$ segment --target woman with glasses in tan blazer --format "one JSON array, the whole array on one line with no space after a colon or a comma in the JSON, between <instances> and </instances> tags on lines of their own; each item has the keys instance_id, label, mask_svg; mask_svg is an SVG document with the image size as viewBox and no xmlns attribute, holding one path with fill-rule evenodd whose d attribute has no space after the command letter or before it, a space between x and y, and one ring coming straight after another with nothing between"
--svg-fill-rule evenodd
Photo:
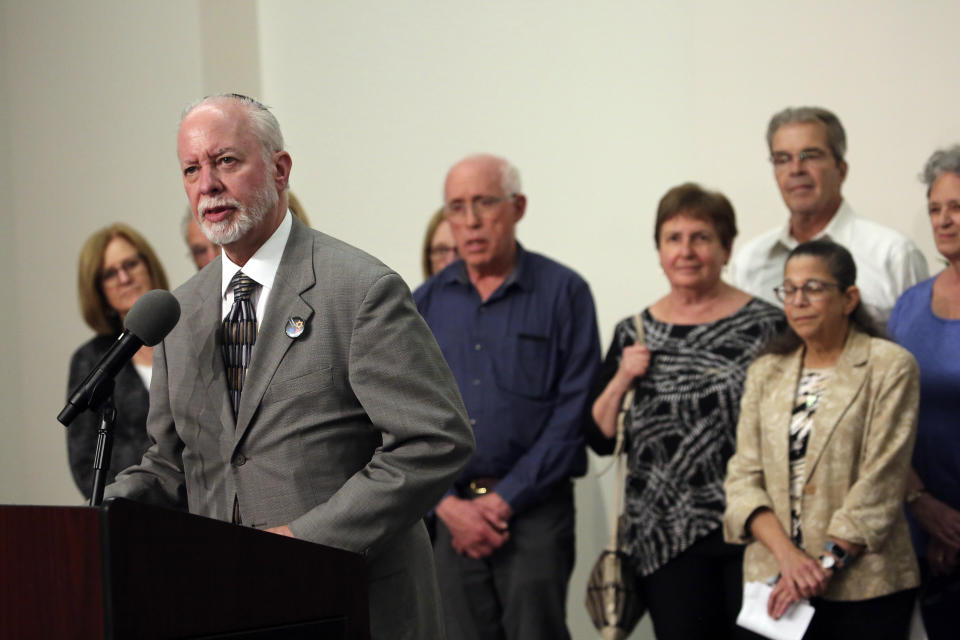
<instances>
[{"instance_id":1,"label":"woman with glasses in tan blazer","mask_svg":"<svg viewBox=\"0 0 960 640\"><path fill-rule=\"evenodd\" d=\"M919 575L902 506L916 429L918 397L918 368L912 355L894 343L881 338L860 304L854 260L846 248L823 239L800 244L788 256L783 285L775 290L785 306L790 330L749 369L738 425L737 450L729 462L725 484L727 502L723 528L727 541L748 544L744 558L744 581L763 581L779 576L768 602L768 614L779 619L797 600L809 598L817 611L804 638L905 638Z\"/></svg>"}]
</instances>

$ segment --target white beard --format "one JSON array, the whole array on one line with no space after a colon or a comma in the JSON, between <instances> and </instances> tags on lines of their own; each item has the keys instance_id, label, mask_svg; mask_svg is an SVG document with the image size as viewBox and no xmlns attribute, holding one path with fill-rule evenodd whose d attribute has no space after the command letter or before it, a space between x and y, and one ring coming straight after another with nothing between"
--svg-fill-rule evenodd
<instances>
[{"instance_id":1,"label":"white beard","mask_svg":"<svg viewBox=\"0 0 960 640\"><path fill-rule=\"evenodd\" d=\"M208 198L202 197L198 203L198 212L200 220L200 228L206 237L213 243L219 245L229 245L241 239L261 222L277 205L279 201L279 195L271 183L265 182L264 186L255 196L249 207L237 200L230 198ZM231 218L216 222L207 221L203 216L208 209L227 206L236 208L236 214Z\"/></svg>"}]
</instances>

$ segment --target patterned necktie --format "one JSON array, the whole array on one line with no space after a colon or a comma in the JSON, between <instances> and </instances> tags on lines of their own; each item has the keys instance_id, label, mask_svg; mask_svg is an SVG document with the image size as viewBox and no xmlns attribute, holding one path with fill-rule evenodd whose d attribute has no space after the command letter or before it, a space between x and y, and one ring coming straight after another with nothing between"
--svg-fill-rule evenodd
<instances>
[{"instance_id":1,"label":"patterned necktie","mask_svg":"<svg viewBox=\"0 0 960 640\"><path fill-rule=\"evenodd\" d=\"M253 348L257 334L257 323L255 309L250 300L251 293L258 284L240 270L231 280L234 294L234 301L230 312L223 321L223 356L227 377L227 384L235 420L237 418L240 399L246 373L250 363Z\"/></svg>"}]
</instances>

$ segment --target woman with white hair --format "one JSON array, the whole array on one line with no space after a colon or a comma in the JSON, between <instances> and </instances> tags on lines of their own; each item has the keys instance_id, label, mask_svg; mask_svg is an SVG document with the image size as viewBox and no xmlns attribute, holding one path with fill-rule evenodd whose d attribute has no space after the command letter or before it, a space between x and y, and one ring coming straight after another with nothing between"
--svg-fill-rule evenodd
<instances>
[{"instance_id":1,"label":"woman with white hair","mask_svg":"<svg viewBox=\"0 0 960 640\"><path fill-rule=\"evenodd\" d=\"M922 177L927 187L928 211L937 250L945 260L946 266L939 274L908 289L898 300L888 323L888 333L915 356L920 368L920 404L917 439L913 457L913 470L908 480L906 500L914 546L920 561L922 584L920 603L929 639L954 638L960 621L960 451L960 333L960 144L934 153L927 162Z\"/></svg>"}]
</instances>

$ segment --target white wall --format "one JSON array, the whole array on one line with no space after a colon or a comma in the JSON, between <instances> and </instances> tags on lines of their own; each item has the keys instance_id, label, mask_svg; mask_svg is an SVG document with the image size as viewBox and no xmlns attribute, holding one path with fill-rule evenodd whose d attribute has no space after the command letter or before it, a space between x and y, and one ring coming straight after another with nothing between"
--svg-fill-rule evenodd
<instances>
[{"instance_id":1,"label":"white wall","mask_svg":"<svg viewBox=\"0 0 960 640\"><path fill-rule=\"evenodd\" d=\"M260 2L264 97L283 123L294 160L292 183L318 227L371 250L402 273L413 287L420 281L416 251L427 216L439 206L443 172L458 158L473 151L490 151L509 156L521 169L530 207L518 230L521 241L578 269L592 283L605 347L615 322L649 304L667 290L652 248L652 226L657 199L671 186L690 179L724 191L737 209L743 239L784 221L786 216L767 159L764 135L771 114L788 105L817 104L836 110L848 130L850 171L844 192L857 210L913 236L932 260L934 254L917 173L936 146L960 141L953 33L960 16L957 2L613 2L511 1L479 3L422 2L378 3L360 8L354 3ZM570 618L574 637L591 637L581 604L587 569L603 543L612 489L590 477L578 483L578 566L571 585Z\"/></svg>"},{"instance_id":2,"label":"white wall","mask_svg":"<svg viewBox=\"0 0 960 640\"><path fill-rule=\"evenodd\" d=\"M737 210L743 239L784 220L786 216L772 177L763 138L767 118L785 105L820 104L836 110L848 130L850 172L844 192L857 210L911 235L934 258L917 174L933 148L960 141L954 29L960 21L960 5L952 0L794 3L743 0L727 2L554 2L523 0L471 3L428 0L346 2L187 0L164 2L101 0L95 3L0 0L0 88L0 185L5 233L0 236L1 330L9 338L0 347L0 401L5 417L0 428L0 503L78 503L67 471L62 429L54 418L63 401L68 356L90 334L77 313L74 277L79 246L94 229L120 218L131 223L153 241L176 284L192 273L177 231L185 201L175 164L174 133L181 105L204 93L229 89L260 95L277 112L294 159L292 184L316 227L359 245L393 265L413 287L420 281L417 251L428 215L439 206L443 173L460 155L490 150L508 156L520 167L531 206L519 229L521 241L578 269L592 283L605 345L616 322L667 291L651 246L653 211L662 192L681 181L696 180L727 193ZM580 605L585 569L602 543L611 490L588 478L578 483L580 564L571 587L571 623L575 637L591 637Z\"/></svg>"},{"instance_id":3,"label":"white wall","mask_svg":"<svg viewBox=\"0 0 960 640\"><path fill-rule=\"evenodd\" d=\"M55 419L64 402L68 360L72 352L92 335L78 314L75 264L83 241L95 230L117 220L126 220L150 239L167 268L171 283L178 284L194 272L179 234L179 222L186 205L175 157L175 134L181 107L205 92L224 89L217 82L226 78L246 91L259 92L254 2L145 2L100 0L96 3L2 0L0 79L3 99L0 108L0 187L5 231L0 238L0 268L5 275L0 329L7 338L0 349L0 404L4 412L0 453L0 503L76 504L81 500L67 469L64 429ZM202 35L213 25L244 34L247 52L233 53L228 42Z\"/></svg>"}]
</instances>

